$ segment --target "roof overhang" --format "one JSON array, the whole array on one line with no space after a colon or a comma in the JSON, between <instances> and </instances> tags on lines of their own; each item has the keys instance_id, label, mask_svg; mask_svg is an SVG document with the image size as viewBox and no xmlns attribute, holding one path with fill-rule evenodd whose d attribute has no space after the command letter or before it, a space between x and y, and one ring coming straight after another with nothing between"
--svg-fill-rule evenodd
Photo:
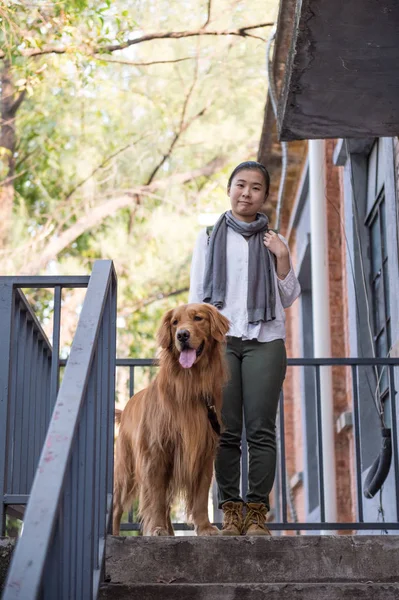
<instances>
[{"instance_id":1,"label":"roof overhang","mask_svg":"<svg viewBox=\"0 0 399 600\"><path fill-rule=\"evenodd\" d=\"M283 140L293 140L321 138L349 138L398 135L399 126L399 0L281 0L274 59L274 69L278 85L279 106L278 115L278 135ZM285 74L280 72L284 66Z\"/></svg>"}]
</instances>

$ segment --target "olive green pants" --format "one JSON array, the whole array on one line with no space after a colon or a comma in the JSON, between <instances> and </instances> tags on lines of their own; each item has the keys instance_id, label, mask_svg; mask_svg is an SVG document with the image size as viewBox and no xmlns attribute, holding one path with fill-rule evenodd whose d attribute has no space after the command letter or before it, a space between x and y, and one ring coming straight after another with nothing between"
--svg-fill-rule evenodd
<instances>
[{"instance_id":1,"label":"olive green pants","mask_svg":"<svg viewBox=\"0 0 399 600\"><path fill-rule=\"evenodd\" d=\"M219 497L219 506L228 501L242 501L240 494L241 440L244 413L244 418L249 456L247 502L264 503L269 511L269 495L274 484L276 461L276 446L275 425L279 396L285 375L287 363L285 345L282 339L261 343L256 340L245 340L228 336L226 352L230 375L230 379L224 390L222 413L223 428L215 466Z\"/></svg>"}]
</instances>

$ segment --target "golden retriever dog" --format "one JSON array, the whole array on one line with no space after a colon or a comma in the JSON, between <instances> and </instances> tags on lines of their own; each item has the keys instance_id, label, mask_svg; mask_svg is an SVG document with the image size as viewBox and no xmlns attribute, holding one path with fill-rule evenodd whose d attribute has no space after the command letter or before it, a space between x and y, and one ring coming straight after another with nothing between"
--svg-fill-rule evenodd
<instances>
[{"instance_id":1,"label":"golden retriever dog","mask_svg":"<svg viewBox=\"0 0 399 600\"><path fill-rule=\"evenodd\" d=\"M192 518L197 535L217 535L220 531L211 525L208 514L208 496L213 474L213 465L220 432L222 397L222 389L226 379L226 368L224 358L224 340L229 327L229 321L210 304L188 304L170 310L164 315L157 337L161 349L159 373L151 384L131 398L120 416L120 427L115 452L113 534L118 536L122 512L130 506L134 498L139 499L139 511L144 535L161 536L174 535L170 515L172 501L179 494L184 498L188 515Z\"/></svg>"}]
</instances>

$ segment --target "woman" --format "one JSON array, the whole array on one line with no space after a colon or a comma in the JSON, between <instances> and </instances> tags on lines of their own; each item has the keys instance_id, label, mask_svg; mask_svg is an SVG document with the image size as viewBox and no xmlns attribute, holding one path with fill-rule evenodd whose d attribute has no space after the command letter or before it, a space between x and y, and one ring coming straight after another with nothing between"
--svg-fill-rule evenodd
<instances>
[{"instance_id":1,"label":"woman","mask_svg":"<svg viewBox=\"0 0 399 600\"><path fill-rule=\"evenodd\" d=\"M236 166L229 179L227 189L232 209L223 214L216 223L210 237L203 230L197 239L192 261L189 302L208 302L216 306L230 321L226 350L231 378L224 391L222 417L224 426L215 467L221 508L224 514L222 532L226 535L270 535L266 522L266 515L270 508L269 497L274 481L276 460L275 422L279 397L286 370L285 331L285 310L300 295L300 286L292 268L288 247L285 239L268 228L268 219L260 210L268 197L270 180L267 170L260 163L249 161ZM249 453L248 490L245 506L240 494L240 469L242 424L243 412Z\"/></svg>"}]
</instances>

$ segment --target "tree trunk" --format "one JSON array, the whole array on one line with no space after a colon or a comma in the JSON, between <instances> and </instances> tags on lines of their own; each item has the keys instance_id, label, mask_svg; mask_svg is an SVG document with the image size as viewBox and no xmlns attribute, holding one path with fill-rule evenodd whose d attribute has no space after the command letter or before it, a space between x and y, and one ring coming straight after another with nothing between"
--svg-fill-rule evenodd
<instances>
[{"instance_id":1,"label":"tree trunk","mask_svg":"<svg viewBox=\"0 0 399 600\"><path fill-rule=\"evenodd\" d=\"M21 92L17 98L15 95L15 91L12 79L11 67L9 61L4 61L1 76L1 116L0 139L0 161L4 165L1 173L0 194L0 248L6 247L11 235L12 216L14 196L15 153L16 143L16 136L15 125L16 113L24 97L24 92Z\"/></svg>"}]
</instances>

